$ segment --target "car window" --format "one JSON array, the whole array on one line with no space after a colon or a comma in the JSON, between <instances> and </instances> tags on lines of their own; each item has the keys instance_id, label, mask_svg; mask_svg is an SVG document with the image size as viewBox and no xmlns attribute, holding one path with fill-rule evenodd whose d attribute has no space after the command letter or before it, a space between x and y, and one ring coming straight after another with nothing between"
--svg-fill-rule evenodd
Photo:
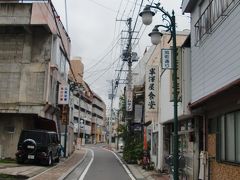
<instances>
[{"instance_id":1,"label":"car window","mask_svg":"<svg viewBox=\"0 0 240 180\"><path fill-rule=\"evenodd\" d=\"M44 140L45 142L44 134L40 132L35 132L33 131L29 132L31 131L27 132L29 131L24 131L21 133L20 140L19 142L21 143L26 139L32 139L37 143L43 143Z\"/></svg>"}]
</instances>

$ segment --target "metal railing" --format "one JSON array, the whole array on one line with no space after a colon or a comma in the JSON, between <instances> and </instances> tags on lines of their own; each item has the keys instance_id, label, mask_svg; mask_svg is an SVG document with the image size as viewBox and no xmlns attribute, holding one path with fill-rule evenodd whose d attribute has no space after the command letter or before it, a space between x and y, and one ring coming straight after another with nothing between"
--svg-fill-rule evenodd
<instances>
[{"instance_id":1,"label":"metal railing","mask_svg":"<svg viewBox=\"0 0 240 180\"><path fill-rule=\"evenodd\" d=\"M194 26L195 28L195 40L196 44L195 45L199 43L199 41L201 41L205 35L210 33L215 29L213 28L217 27L218 22L220 23L228 14L239 2L240 0L212 0L202 14Z\"/></svg>"},{"instance_id":2,"label":"metal railing","mask_svg":"<svg viewBox=\"0 0 240 180\"><path fill-rule=\"evenodd\" d=\"M51 0L0 0L0 3L25 3L38 2L42 2L46 3L47 2L51 2Z\"/></svg>"}]
</instances>

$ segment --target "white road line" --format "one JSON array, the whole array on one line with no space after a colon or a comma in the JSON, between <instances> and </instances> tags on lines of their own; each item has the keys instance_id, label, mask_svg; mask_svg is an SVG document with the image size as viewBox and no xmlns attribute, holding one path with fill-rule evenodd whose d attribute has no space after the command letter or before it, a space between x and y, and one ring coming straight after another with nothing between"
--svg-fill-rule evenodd
<instances>
[{"instance_id":1,"label":"white road line","mask_svg":"<svg viewBox=\"0 0 240 180\"><path fill-rule=\"evenodd\" d=\"M136 179L129 170L126 166L116 154L116 153L110 150L103 148L104 149L113 153L118 160L121 164L131 179L132 180L136 180Z\"/></svg>"},{"instance_id":2,"label":"white road line","mask_svg":"<svg viewBox=\"0 0 240 180\"><path fill-rule=\"evenodd\" d=\"M92 157L88 165L85 169L83 173L81 175L79 179L79 180L83 180L89 169L94 159L94 154L93 150L89 149L87 149L91 151Z\"/></svg>"}]
</instances>

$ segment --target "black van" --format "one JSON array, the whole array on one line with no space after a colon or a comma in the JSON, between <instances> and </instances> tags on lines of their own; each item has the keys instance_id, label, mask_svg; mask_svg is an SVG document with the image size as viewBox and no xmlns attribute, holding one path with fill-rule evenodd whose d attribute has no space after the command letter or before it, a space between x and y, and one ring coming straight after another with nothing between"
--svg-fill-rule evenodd
<instances>
[{"instance_id":1,"label":"black van","mask_svg":"<svg viewBox=\"0 0 240 180\"><path fill-rule=\"evenodd\" d=\"M16 157L17 163L23 163L27 161L28 159L28 162L35 162L40 163L46 165L52 165L53 161L58 162L59 162L60 154L61 147L59 142L57 133L52 131L40 130L22 130L18 143Z\"/></svg>"}]
</instances>

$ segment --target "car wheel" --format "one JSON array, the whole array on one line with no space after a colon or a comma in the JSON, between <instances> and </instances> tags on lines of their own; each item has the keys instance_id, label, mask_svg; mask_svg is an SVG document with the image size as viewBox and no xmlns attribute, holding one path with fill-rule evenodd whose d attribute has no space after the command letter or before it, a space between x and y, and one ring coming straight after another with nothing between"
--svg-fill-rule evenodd
<instances>
[{"instance_id":1,"label":"car wheel","mask_svg":"<svg viewBox=\"0 0 240 180\"><path fill-rule=\"evenodd\" d=\"M17 158L16 160L18 164L23 164L24 162L25 161L21 158Z\"/></svg>"},{"instance_id":2,"label":"car wheel","mask_svg":"<svg viewBox=\"0 0 240 180\"><path fill-rule=\"evenodd\" d=\"M55 160L56 163L57 161L57 164L60 160L59 155Z\"/></svg>"},{"instance_id":3,"label":"car wheel","mask_svg":"<svg viewBox=\"0 0 240 180\"><path fill-rule=\"evenodd\" d=\"M48 160L47 165L50 166L53 164L52 156L51 152L48 157Z\"/></svg>"}]
</instances>

